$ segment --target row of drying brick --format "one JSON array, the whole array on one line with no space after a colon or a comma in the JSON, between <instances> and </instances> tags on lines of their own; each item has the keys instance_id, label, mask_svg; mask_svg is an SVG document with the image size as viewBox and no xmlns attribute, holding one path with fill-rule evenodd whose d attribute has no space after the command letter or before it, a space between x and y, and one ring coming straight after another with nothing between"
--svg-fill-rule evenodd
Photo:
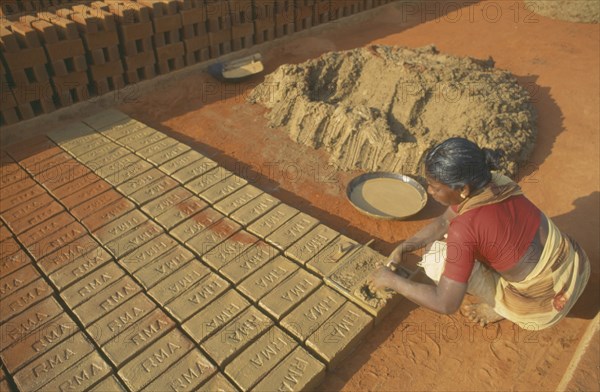
<instances>
[{"instance_id":1,"label":"row of drying brick","mask_svg":"<svg viewBox=\"0 0 600 392\"><path fill-rule=\"evenodd\" d=\"M297 337L307 339L310 332L314 332L331 314L323 310L339 311L341 323L354 323L353 318L363 313L359 310L353 311L351 304L347 304L343 310L331 306L332 303L341 306L344 301L339 295L322 286L313 296L311 292L319 286L319 281L304 271L295 271L294 264L282 257L272 259L278 250L265 244L254 243L258 239L247 232L240 231L232 235L231 222L209 208L182 223L171 231L175 237L184 242L208 264L222 272L234 285L262 266L260 270L236 287L259 305L265 311L293 332ZM216 295L226 289L226 281L212 277L204 278L207 273L188 264L188 268L182 268L156 287L150 289L150 293L155 292L159 301L167 301L166 306L179 321L185 321L193 312L198 310L199 295L206 296L206 290L215 291L214 286L220 287ZM205 171L213 167L200 158L200 164L188 164L187 174L182 173L184 179L193 174L199 177L188 184L207 201L212 203L222 211L228 211L234 215L236 210L230 206L241 206L240 200L251 201L252 196L261 199L254 191L252 186L239 179L232 181L236 175L219 173L219 168L213 168L214 175L200 175ZM297 234L292 231L286 231L285 227L298 229L293 217L295 211L299 221L307 221L306 216L286 205L279 205L280 209L275 207L271 216L263 207L264 217L255 216L256 222L248 226L249 230L284 250L287 246L274 239L279 238L268 234L277 231L277 226L273 226L278 220L281 227L279 231L287 234L287 245L291 244L312 228L315 223L304 226L304 231ZM153 130L132 132L136 122L124 120L120 127L115 126L104 132L144 157L149 149L139 142L148 140L155 145L160 146L159 150L168 152L169 148ZM173 206L176 202L191 196L184 191L173 190L141 207L151 216L159 218L163 209ZM206 337L202 335L203 327L202 320L215 309L244 309L244 305L234 305L226 303L216 303L204 312L199 312L183 326L200 343ZM316 308L313 314L320 314L325 318L309 324L300 317L290 315L285 321L280 318L292 309L292 302L302 301L306 298L315 299L307 309ZM163 297L167 287L174 287L173 282L185 282L185 287L191 287L189 296L183 296L171 303L173 294ZM191 153L187 152L169 161L168 166L159 166L162 170L170 171L170 167L181 167L183 163L189 163ZM323 237L321 233L327 233L327 228L322 226L312 231L314 236L308 235L304 244L310 243L314 247L314 238ZM267 288L262 294L267 294L268 284L276 285L283 282L261 300L260 292L256 290L261 285ZM340 346L336 349L322 352L326 359L334 360L332 353L339 354ZM110 227L127 227L132 225L124 224L130 217L125 217L114 223ZM288 211L290 220L281 219L281 211ZM307 256L301 249L311 249L300 245L296 250L300 250L297 254ZM229 357L220 358L216 355L217 361L221 366ZM162 222L167 228L176 223L167 220ZM149 157L150 161L160 165L161 159ZM91 141L85 137L80 141L85 145L89 145ZM313 335L313 340L322 337L323 331ZM139 203L145 202L134 196L133 200ZM200 233L190 241L189 236ZM252 242L252 251L246 250ZM306 343L310 346L312 342L309 338ZM317 350L323 345L317 342ZM323 247L328 244L321 239ZM248 214L242 211L240 217ZM137 262L137 256L130 261ZM342 347L349 342L342 341ZM369 317L363 317L361 321L365 321ZM223 264L228 262L223 268L219 269ZM204 168L199 173L197 168ZM210 215L217 215L212 220ZM202 235L202 230L209 235ZM328 263L323 258L321 262ZM331 298L337 296L337 301Z\"/></svg>"},{"instance_id":2,"label":"row of drying brick","mask_svg":"<svg viewBox=\"0 0 600 392\"><path fill-rule=\"evenodd\" d=\"M125 86L238 50L386 3L386 0L265 0L165 0L161 1L141 0L133 1L107 0L65 5L59 9L60 4L2 24L0 28L0 81L3 101L0 105L0 124L10 124L112 91L122 90ZM11 3L3 3L6 9Z\"/></svg>"},{"instance_id":3,"label":"row of drying brick","mask_svg":"<svg viewBox=\"0 0 600 392\"><path fill-rule=\"evenodd\" d=\"M247 320L250 322L250 320L254 320L254 317L256 317L256 314L252 315L250 316L252 316L251 319ZM122 292L126 292L127 291L126 286L122 288L125 290ZM116 345L114 343L112 346L108 346L111 347L116 347ZM110 275L108 274L104 274L104 273L101 275L99 276ZM98 281L95 277L92 281ZM90 283L86 283L85 285L84 283L84 287L89 284ZM83 312L82 315L87 313L88 312ZM150 328L152 324L147 327ZM220 348L220 345L216 345ZM353 314L358 314L356 313L350 313ZM320 306L322 307L323 305L321 304ZM284 364L280 365L283 366ZM282 268L278 269L281 270L281 269ZM241 308L241 307L242 306L238 307ZM156 320L153 321L156 322ZM279 340L280 342L282 341L280 340ZM106 271L101 271L104 272ZM348 321L343 321L346 322ZM114 354L117 355L119 354ZM331 297L330 295L329 297ZM296 351L298 351L297 349ZM298 363L297 361L296 363ZM302 363L304 363L303 361ZM159 329L160 331L160 328ZM237 369L237 366L236 367Z\"/></svg>"}]
</instances>

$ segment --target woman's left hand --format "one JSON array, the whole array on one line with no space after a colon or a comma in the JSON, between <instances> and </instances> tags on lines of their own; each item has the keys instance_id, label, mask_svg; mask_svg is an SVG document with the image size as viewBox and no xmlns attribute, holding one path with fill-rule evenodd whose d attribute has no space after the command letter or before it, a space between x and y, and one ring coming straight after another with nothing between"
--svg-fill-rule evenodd
<instances>
[{"instance_id":1,"label":"woman's left hand","mask_svg":"<svg viewBox=\"0 0 600 392\"><path fill-rule=\"evenodd\" d=\"M372 291L376 291L381 290L385 288L392 288L394 279L396 276L396 274L386 267L380 267L379 269L373 272L367 280L369 287Z\"/></svg>"}]
</instances>

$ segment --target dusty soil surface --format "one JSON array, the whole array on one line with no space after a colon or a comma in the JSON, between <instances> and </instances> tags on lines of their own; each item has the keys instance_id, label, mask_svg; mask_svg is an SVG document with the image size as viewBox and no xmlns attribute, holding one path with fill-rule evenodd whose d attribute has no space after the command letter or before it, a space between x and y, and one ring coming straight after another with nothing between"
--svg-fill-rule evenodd
<instances>
[{"instance_id":1,"label":"dusty soil surface","mask_svg":"<svg viewBox=\"0 0 600 392\"><path fill-rule=\"evenodd\" d=\"M600 19L600 2L587 0L524 0L528 9L538 14L554 19L582 23L599 23Z\"/></svg>"},{"instance_id":2,"label":"dusty soil surface","mask_svg":"<svg viewBox=\"0 0 600 392\"><path fill-rule=\"evenodd\" d=\"M519 167L517 176L527 196L586 249L592 263L592 276L585 293L566 319L548 330L539 331L515 328L508 320L483 329L470 323L461 315L442 316L407 302L399 305L336 372L330 373L321 388L325 390L555 390L558 385L580 390L599 390L598 339L587 339L590 348L579 347L580 341L598 322L598 313L600 198L600 120L599 115L600 27L549 19L531 12L522 1L491 1L458 3L429 1L391 4L369 13L268 45L263 52L267 74L282 64L297 64L330 51L348 50L374 44L417 48L433 44L443 53L484 59L493 56L497 68L510 71L529 93L538 117L538 138L530 159ZM374 238L373 248L386 254L443 210L432 201L410 222L377 221L358 212L344 199L346 183L360 171L340 172L330 165L327 153L294 143L283 129L269 128L265 109L245 102L251 90L264 80L261 76L238 85L222 85L201 71L181 77L176 74L152 84L151 93L141 94L143 87L124 90L126 102L118 107L128 114L196 148L263 189L362 243ZM44 118L44 122L31 122L2 135L3 142L44 132L46 123L55 126L88 113L81 111Z\"/></svg>"},{"instance_id":3,"label":"dusty soil surface","mask_svg":"<svg viewBox=\"0 0 600 392\"><path fill-rule=\"evenodd\" d=\"M325 149L336 167L347 170L388 171L414 175L420 174L425 151L449 137L460 136L476 141L480 146L494 150L500 148L506 153L503 170L511 175L516 172L518 163L527 160L533 147L535 138L535 117L528 93L509 72L495 69L492 59L482 60L466 57L456 57L440 53L432 46L415 49L381 45L370 45L365 48L331 52L299 64L290 64L281 66L252 91L249 97L249 102L258 103L270 109L267 115L270 127L283 127L294 141L315 148Z\"/></svg>"}]
</instances>

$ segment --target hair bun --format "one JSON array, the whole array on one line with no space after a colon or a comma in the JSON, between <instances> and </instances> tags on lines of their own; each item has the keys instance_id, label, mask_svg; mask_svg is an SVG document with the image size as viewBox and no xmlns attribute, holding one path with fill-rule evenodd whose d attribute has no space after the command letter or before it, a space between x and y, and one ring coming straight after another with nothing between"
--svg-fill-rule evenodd
<instances>
[{"instance_id":1,"label":"hair bun","mask_svg":"<svg viewBox=\"0 0 600 392\"><path fill-rule=\"evenodd\" d=\"M504 156L504 152L502 150L498 149L493 150L491 149L486 148L482 148L483 153L484 153L486 165L488 166L489 170L499 170L500 168L499 162L502 157Z\"/></svg>"}]
</instances>

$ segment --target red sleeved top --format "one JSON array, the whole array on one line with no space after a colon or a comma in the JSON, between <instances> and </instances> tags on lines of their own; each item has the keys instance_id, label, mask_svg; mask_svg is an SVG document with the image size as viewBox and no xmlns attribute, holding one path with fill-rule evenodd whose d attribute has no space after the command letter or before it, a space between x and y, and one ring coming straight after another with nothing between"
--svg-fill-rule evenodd
<instances>
[{"instance_id":1,"label":"red sleeved top","mask_svg":"<svg viewBox=\"0 0 600 392\"><path fill-rule=\"evenodd\" d=\"M530 246L539 227L541 220L541 211L523 195L517 195L509 198L499 203L483 206L466 212L454 218L450 223L448 230L446 264L443 275L456 281L467 283L473 268L475 260L485 263L495 270L501 272L509 269L516 265Z\"/></svg>"}]
</instances>

